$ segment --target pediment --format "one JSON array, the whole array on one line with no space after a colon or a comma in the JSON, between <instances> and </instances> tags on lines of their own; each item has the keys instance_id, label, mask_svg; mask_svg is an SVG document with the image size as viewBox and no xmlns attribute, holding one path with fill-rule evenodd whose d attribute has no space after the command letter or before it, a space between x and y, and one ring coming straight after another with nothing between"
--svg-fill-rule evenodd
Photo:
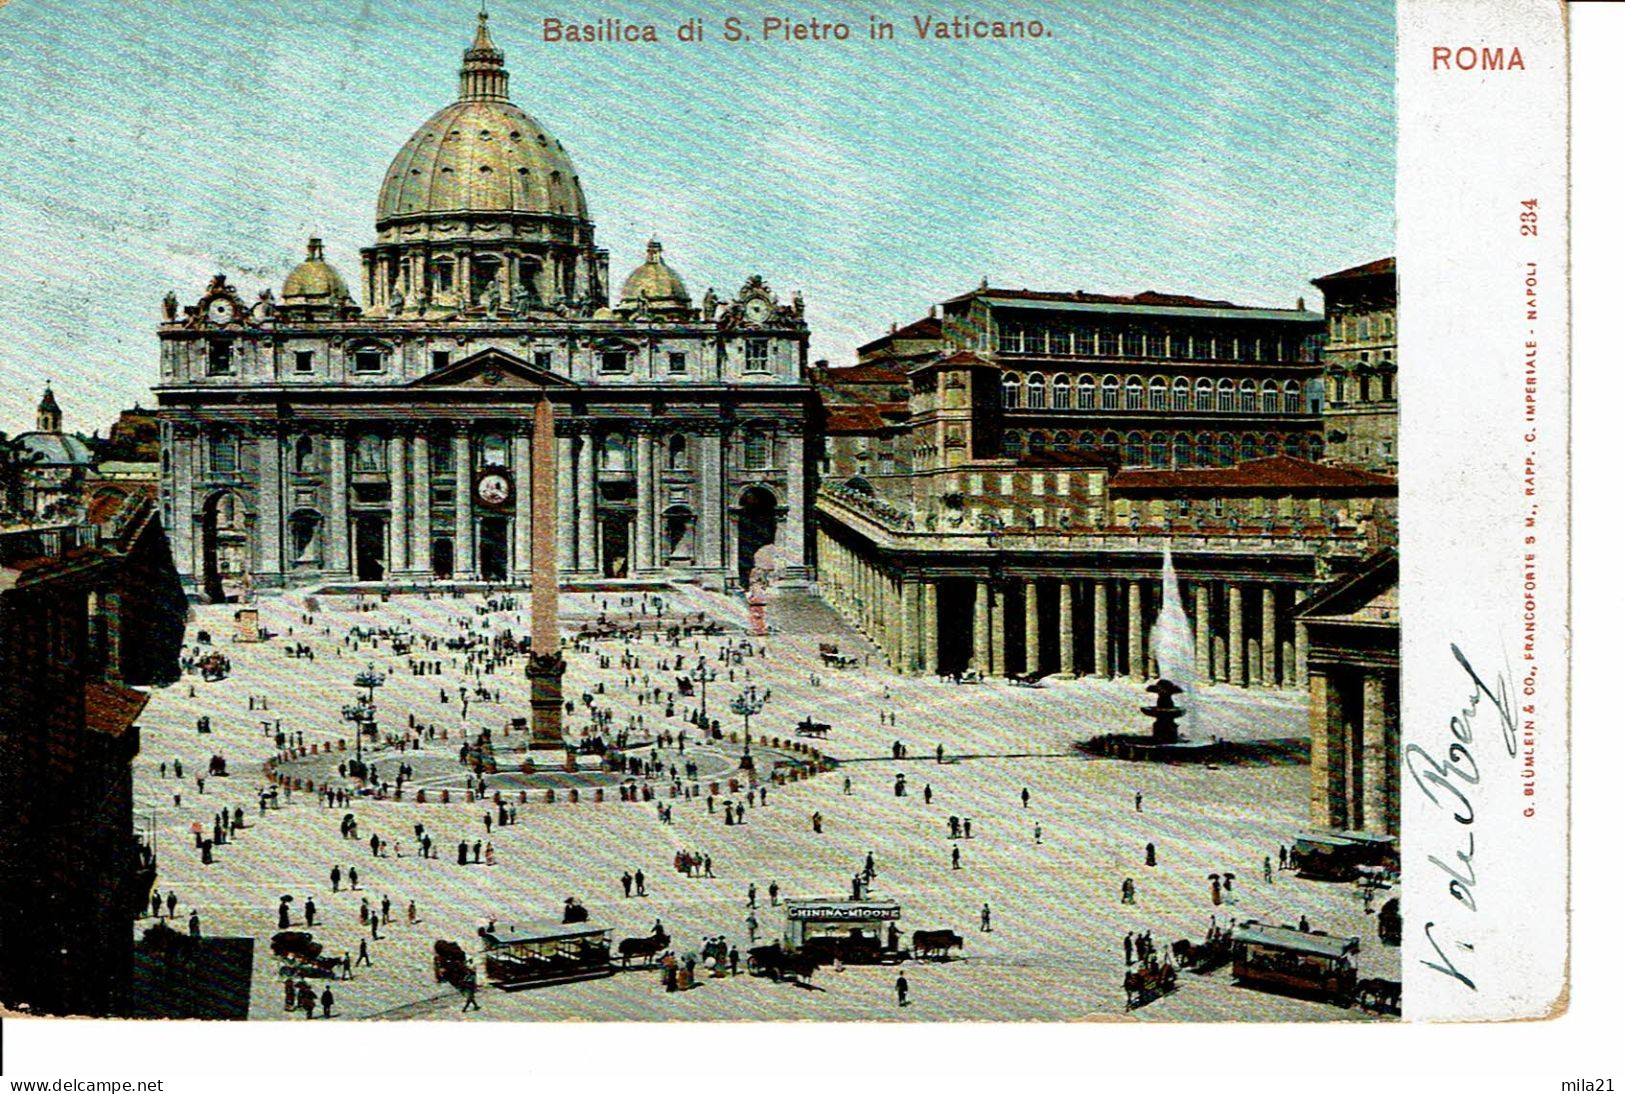
<instances>
[{"instance_id":1,"label":"pediment","mask_svg":"<svg viewBox=\"0 0 1625 1094\"><path fill-rule=\"evenodd\" d=\"M516 356L499 349L487 348L412 381L409 387L472 388L527 388L531 389L575 386L571 380L549 370L540 369Z\"/></svg>"}]
</instances>

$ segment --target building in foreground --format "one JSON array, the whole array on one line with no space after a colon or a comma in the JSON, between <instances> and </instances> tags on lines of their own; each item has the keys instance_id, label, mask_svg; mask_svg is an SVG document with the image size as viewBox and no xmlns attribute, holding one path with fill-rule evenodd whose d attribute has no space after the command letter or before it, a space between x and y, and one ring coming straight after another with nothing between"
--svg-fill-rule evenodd
<instances>
[{"instance_id":1,"label":"building in foreground","mask_svg":"<svg viewBox=\"0 0 1625 1094\"><path fill-rule=\"evenodd\" d=\"M1318 277L1313 282L1324 295L1328 331L1324 354L1326 389L1325 430L1327 458L1345 465L1396 475L1398 466L1397 281L1395 260L1388 258Z\"/></svg>"},{"instance_id":2,"label":"building in foreground","mask_svg":"<svg viewBox=\"0 0 1625 1094\"><path fill-rule=\"evenodd\" d=\"M87 523L31 526L0 532L0 802L0 963L0 1004L37 1013L109 1016L128 1013L133 962L133 922L145 906L157 869L151 834L132 814L132 763L140 748L139 717L148 697L139 687L173 682L187 609L150 493L139 493Z\"/></svg>"},{"instance_id":3,"label":"building in foreground","mask_svg":"<svg viewBox=\"0 0 1625 1094\"><path fill-rule=\"evenodd\" d=\"M758 276L725 299L710 289L696 299L655 242L612 297L608 253L598 246L580 178L563 144L510 100L503 54L491 42L482 13L455 101L420 126L384 171L375 211L376 243L363 251L357 299L315 239L276 297L268 288L247 300L221 275L189 306L168 296L160 329L159 407L164 517L187 589L217 600L256 586L526 581L531 570L529 432L537 398L555 402L559 571L564 580L656 577L738 587L769 546L781 580L805 577L808 549L802 532L810 484L803 448L812 393L805 380L807 333L801 296L782 297Z\"/></svg>"}]
</instances>

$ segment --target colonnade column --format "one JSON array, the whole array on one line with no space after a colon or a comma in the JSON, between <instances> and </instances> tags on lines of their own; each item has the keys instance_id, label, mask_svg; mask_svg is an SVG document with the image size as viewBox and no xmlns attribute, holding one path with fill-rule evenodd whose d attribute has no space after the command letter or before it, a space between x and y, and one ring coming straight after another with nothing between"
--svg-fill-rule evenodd
<instances>
[{"instance_id":1,"label":"colonnade column","mask_svg":"<svg viewBox=\"0 0 1625 1094\"><path fill-rule=\"evenodd\" d=\"M1306 625L1299 618L1294 621L1294 652L1296 683L1300 687L1304 687L1309 679L1308 662L1308 646ZM1294 592L1294 604L1301 604L1308 596L1308 590L1300 585Z\"/></svg>"},{"instance_id":2,"label":"colonnade column","mask_svg":"<svg viewBox=\"0 0 1625 1094\"><path fill-rule=\"evenodd\" d=\"M635 435L636 487L638 500L635 565L640 570L649 571L655 568L655 541L656 529L655 510L657 503L653 453L654 439L650 434L640 432Z\"/></svg>"},{"instance_id":3,"label":"colonnade column","mask_svg":"<svg viewBox=\"0 0 1625 1094\"><path fill-rule=\"evenodd\" d=\"M1129 579L1127 591L1127 602L1128 658L1127 675L1142 679L1145 673L1144 634L1142 615L1142 585L1138 579Z\"/></svg>"},{"instance_id":4,"label":"colonnade column","mask_svg":"<svg viewBox=\"0 0 1625 1094\"><path fill-rule=\"evenodd\" d=\"M925 581L923 585L923 595L920 611L920 650L921 668L925 673L934 675L939 672L938 626L938 584L934 581Z\"/></svg>"},{"instance_id":5,"label":"colonnade column","mask_svg":"<svg viewBox=\"0 0 1625 1094\"><path fill-rule=\"evenodd\" d=\"M561 552L561 567L569 572L578 569L578 552L575 436L571 435L559 435L556 440L558 460L555 474L557 494L555 535Z\"/></svg>"},{"instance_id":6,"label":"colonnade column","mask_svg":"<svg viewBox=\"0 0 1625 1094\"><path fill-rule=\"evenodd\" d=\"M471 479L472 459L469 429L465 424L455 428L452 439L455 499L454 577L459 580L468 580L474 577L472 486Z\"/></svg>"},{"instance_id":7,"label":"colonnade column","mask_svg":"<svg viewBox=\"0 0 1625 1094\"><path fill-rule=\"evenodd\" d=\"M282 482L281 439L272 428L258 437L258 569L259 573L280 575L282 568Z\"/></svg>"},{"instance_id":8,"label":"colonnade column","mask_svg":"<svg viewBox=\"0 0 1625 1094\"><path fill-rule=\"evenodd\" d=\"M1243 634L1243 609L1242 590L1239 584L1227 584L1228 639L1226 644L1228 657L1228 682L1236 687L1245 684L1245 648Z\"/></svg>"},{"instance_id":9,"label":"colonnade column","mask_svg":"<svg viewBox=\"0 0 1625 1094\"><path fill-rule=\"evenodd\" d=\"M177 568L183 576L190 578L197 576L195 545L198 537L193 490L197 452L195 437L173 426L169 426L173 449L171 468L173 496L169 532Z\"/></svg>"},{"instance_id":10,"label":"colonnade column","mask_svg":"<svg viewBox=\"0 0 1625 1094\"><path fill-rule=\"evenodd\" d=\"M1108 598L1109 592L1108 585L1104 579L1096 578L1093 584L1093 631L1094 653L1094 674L1098 677L1105 679L1111 678Z\"/></svg>"},{"instance_id":11,"label":"colonnade column","mask_svg":"<svg viewBox=\"0 0 1625 1094\"><path fill-rule=\"evenodd\" d=\"M1060 673L1062 677L1071 678L1076 677L1076 667L1073 607L1074 586L1071 580L1062 578L1059 590L1059 635Z\"/></svg>"},{"instance_id":12,"label":"colonnade column","mask_svg":"<svg viewBox=\"0 0 1625 1094\"><path fill-rule=\"evenodd\" d=\"M431 560L431 493L430 489L431 461L429 436L419 433L412 438L411 475L411 569L426 578L432 573Z\"/></svg>"},{"instance_id":13,"label":"colonnade column","mask_svg":"<svg viewBox=\"0 0 1625 1094\"><path fill-rule=\"evenodd\" d=\"M1025 671L1029 675L1041 672L1038 584L1034 578L1023 582L1024 620Z\"/></svg>"},{"instance_id":14,"label":"colonnade column","mask_svg":"<svg viewBox=\"0 0 1625 1094\"><path fill-rule=\"evenodd\" d=\"M1394 833L1397 829L1397 801L1391 793L1389 764L1392 753L1389 748L1390 710L1390 696L1386 674L1380 671L1366 671L1363 682L1363 756L1357 758L1363 769L1363 800L1359 828L1378 833Z\"/></svg>"},{"instance_id":15,"label":"colonnade column","mask_svg":"<svg viewBox=\"0 0 1625 1094\"><path fill-rule=\"evenodd\" d=\"M714 569L725 569L725 551L723 539L723 511L725 506L722 472L723 451L721 435L706 433L700 436L701 461L700 465L701 507L699 516L701 549L700 560L702 566Z\"/></svg>"},{"instance_id":16,"label":"colonnade column","mask_svg":"<svg viewBox=\"0 0 1625 1094\"><path fill-rule=\"evenodd\" d=\"M1196 582L1194 591L1195 605L1195 656L1196 660L1195 671L1197 681L1204 683L1211 682L1211 644L1210 591L1207 581Z\"/></svg>"},{"instance_id":17,"label":"colonnade column","mask_svg":"<svg viewBox=\"0 0 1625 1094\"><path fill-rule=\"evenodd\" d=\"M329 437L329 511L327 568L331 571L348 573L350 569L350 558L346 439L342 433Z\"/></svg>"},{"instance_id":18,"label":"colonnade column","mask_svg":"<svg viewBox=\"0 0 1625 1094\"><path fill-rule=\"evenodd\" d=\"M594 439L591 433L584 433L581 438L582 443L577 462L577 504L576 535L578 543L578 567L596 576L599 572L598 557L596 478L595 473L596 465Z\"/></svg>"},{"instance_id":19,"label":"colonnade column","mask_svg":"<svg viewBox=\"0 0 1625 1094\"><path fill-rule=\"evenodd\" d=\"M902 620L901 650L902 670L906 673L914 673L920 669L921 605L921 586L918 581L905 579L902 586Z\"/></svg>"},{"instance_id":20,"label":"colonnade column","mask_svg":"<svg viewBox=\"0 0 1625 1094\"><path fill-rule=\"evenodd\" d=\"M1345 805L1347 760L1346 753L1346 734L1339 688L1324 672L1312 672L1309 677L1309 725L1311 737L1311 780L1310 821L1314 826L1326 828L1343 828L1347 821Z\"/></svg>"},{"instance_id":21,"label":"colonnade column","mask_svg":"<svg viewBox=\"0 0 1625 1094\"><path fill-rule=\"evenodd\" d=\"M403 575L408 570L407 535L408 505L408 483L406 463L406 435L396 432L389 436L387 453L390 478L390 502L391 506L388 545L388 571L391 576Z\"/></svg>"},{"instance_id":22,"label":"colonnade column","mask_svg":"<svg viewBox=\"0 0 1625 1094\"><path fill-rule=\"evenodd\" d=\"M978 579L975 583L975 596L972 641L972 669L980 674L987 675L992 673L990 619L991 611L991 593L988 581Z\"/></svg>"},{"instance_id":23,"label":"colonnade column","mask_svg":"<svg viewBox=\"0 0 1625 1094\"><path fill-rule=\"evenodd\" d=\"M1266 583L1261 589L1262 632L1261 643L1262 677L1261 684L1272 687L1280 683L1277 672L1276 625L1276 604L1274 587Z\"/></svg>"},{"instance_id":24,"label":"colonnade column","mask_svg":"<svg viewBox=\"0 0 1625 1094\"><path fill-rule=\"evenodd\" d=\"M992 676L1003 678L1006 674L1006 642L1005 619L1006 593L1003 583L995 582L992 588L992 603L990 620Z\"/></svg>"},{"instance_id":25,"label":"colonnade column","mask_svg":"<svg viewBox=\"0 0 1625 1094\"><path fill-rule=\"evenodd\" d=\"M513 524L514 552L510 576L511 581L519 574L531 574L534 529L533 525L532 448L536 441L531 430L520 430L513 440L514 461L515 518ZM552 444L552 438L545 438L546 442ZM549 522L556 524L556 506L555 502L555 520ZM547 423L551 425L551 414Z\"/></svg>"}]
</instances>

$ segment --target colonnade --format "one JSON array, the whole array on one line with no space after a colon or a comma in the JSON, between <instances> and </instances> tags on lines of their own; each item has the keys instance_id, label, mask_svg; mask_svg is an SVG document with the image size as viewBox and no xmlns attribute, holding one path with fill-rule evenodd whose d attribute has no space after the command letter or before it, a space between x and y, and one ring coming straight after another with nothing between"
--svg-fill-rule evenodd
<instances>
[{"instance_id":1,"label":"colonnade","mask_svg":"<svg viewBox=\"0 0 1625 1094\"><path fill-rule=\"evenodd\" d=\"M1311 787L1311 823L1332 830L1358 830L1397 835L1400 827L1399 714L1398 671L1389 668L1315 665L1308 673Z\"/></svg>"}]
</instances>

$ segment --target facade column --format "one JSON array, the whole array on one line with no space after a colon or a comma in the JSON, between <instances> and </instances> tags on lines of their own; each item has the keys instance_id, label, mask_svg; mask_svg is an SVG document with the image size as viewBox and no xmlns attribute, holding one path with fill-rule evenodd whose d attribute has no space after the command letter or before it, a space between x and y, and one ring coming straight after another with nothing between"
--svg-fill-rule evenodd
<instances>
[{"instance_id":1,"label":"facade column","mask_svg":"<svg viewBox=\"0 0 1625 1094\"><path fill-rule=\"evenodd\" d=\"M1363 682L1363 756L1357 758L1363 769L1363 792L1362 813L1357 826L1362 830L1382 834L1397 834L1399 826L1397 782L1390 767L1398 752L1397 729L1397 720L1391 715L1391 695L1387 674L1380 670L1367 670Z\"/></svg>"},{"instance_id":2,"label":"facade column","mask_svg":"<svg viewBox=\"0 0 1625 1094\"><path fill-rule=\"evenodd\" d=\"M345 436L341 433L329 437L329 511L327 567L329 571L347 574L350 570L350 524L348 506L348 473Z\"/></svg>"},{"instance_id":3,"label":"facade column","mask_svg":"<svg viewBox=\"0 0 1625 1094\"><path fill-rule=\"evenodd\" d=\"M1264 584L1261 591L1262 628L1261 645L1261 681L1265 686L1274 687L1280 683L1277 673L1276 601L1274 585Z\"/></svg>"},{"instance_id":4,"label":"facade column","mask_svg":"<svg viewBox=\"0 0 1625 1094\"><path fill-rule=\"evenodd\" d=\"M534 527L533 514L532 452L535 441L533 430L519 429L513 438L512 447L514 453L513 472L515 499L515 517L513 523L513 535L514 551L509 580L517 581L521 575L531 575Z\"/></svg>"},{"instance_id":5,"label":"facade column","mask_svg":"<svg viewBox=\"0 0 1625 1094\"><path fill-rule=\"evenodd\" d=\"M1128 667L1127 674L1134 678L1143 678L1145 674L1144 631L1143 623L1142 584L1138 579L1129 579L1127 590Z\"/></svg>"},{"instance_id":6,"label":"facade column","mask_svg":"<svg viewBox=\"0 0 1625 1094\"><path fill-rule=\"evenodd\" d=\"M389 436L387 454L390 479L390 502L391 506L388 543L389 554L387 571L391 577L402 575L408 570L407 537L408 491L406 461L406 436L396 431Z\"/></svg>"},{"instance_id":7,"label":"facade column","mask_svg":"<svg viewBox=\"0 0 1625 1094\"><path fill-rule=\"evenodd\" d=\"M640 432L635 435L635 464L637 496L638 500L635 563L637 569L647 572L653 570L656 564L655 535L656 524L655 510L658 503L653 459L654 439L649 433Z\"/></svg>"},{"instance_id":8,"label":"facade column","mask_svg":"<svg viewBox=\"0 0 1625 1094\"><path fill-rule=\"evenodd\" d=\"M1199 683L1212 683L1211 660L1211 644L1210 589L1207 581L1198 581L1194 587L1196 632L1195 637L1196 678Z\"/></svg>"},{"instance_id":9,"label":"facade column","mask_svg":"<svg viewBox=\"0 0 1625 1094\"><path fill-rule=\"evenodd\" d=\"M1028 580L1023 583L1024 618L1025 672L1030 675L1038 673L1041 669L1040 652L1040 628L1038 586L1037 580Z\"/></svg>"},{"instance_id":10,"label":"facade column","mask_svg":"<svg viewBox=\"0 0 1625 1094\"><path fill-rule=\"evenodd\" d=\"M1325 673L1316 671L1309 675L1309 722L1311 738L1311 756L1310 821L1313 826L1341 830L1347 823L1346 796L1346 732L1339 688Z\"/></svg>"},{"instance_id":11,"label":"facade column","mask_svg":"<svg viewBox=\"0 0 1625 1094\"><path fill-rule=\"evenodd\" d=\"M1304 687L1309 678L1308 661L1309 646L1305 624L1300 620L1295 620L1293 641L1296 682L1298 687ZM1294 592L1294 604L1301 604L1309 595L1307 588L1300 586Z\"/></svg>"},{"instance_id":12,"label":"facade column","mask_svg":"<svg viewBox=\"0 0 1625 1094\"><path fill-rule=\"evenodd\" d=\"M576 536L578 544L578 566L595 577L599 574L597 524L596 456L594 439L591 432L582 435L577 461L577 480L576 495L577 507Z\"/></svg>"},{"instance_id":13,"label":"facade column","mask_svg":"<svg viewBox=\"0 0 1625 1094\"><path fill-rule=\"evenodd\" d=\"M1006 675L1006 636L1005 623L1006 591L1003 582L995 582L992 589L992 606L990 623L992 675L1002 678Z\"/></svg>"},{"instance_id":14,"label":"facade column","mask_svg":"<svg viewBox=\"0 0 1625 1094\"><path fill-rule=\"evenodd\" d=\"M808 515L805 500L805 475L803 462L804 442L800 433L780 438L781 451L786 451L785 463L787 487L786 496L787 513L776 534L777 548L776 552L786 570L786 579L799 581L804 579L806 571L805 522Z\"/></svg>"},{"instance_id":15,"label":"facade column","mask_svg":"<svg viewBox=\"0 0 1625 1094\"><path fill-rule=\"evenodd\" d=\"M992 671L990 618L991 612L991 594L988 580L975 581L975 597L972 642L972 669L981 675L990 675Z\"/></svg>"},{"instance_id":16,"label":"facade column","mask_svg":"<svg viewBox=\"0 0 1625 1094\"><path fill-rule=\"evenodd\" d=\"M940 672L938 637L938 584L934 581L925 581L923 585L923 596L920 611L920 647L921 668L924 673L934 675Z\"/></svg>"},{"instance_id":17,"label":"facade column","mask_svg":"<svg viewBox=\"0 0 1625 1094\"><path fill-rule=\"evenodd\" d=\"M1235 686L1245 686L1245 650L1243 624L1243 601L1242 590L1239 584L1232 583L1227 586L1228 637L1227 645L1228 663L1228 682Z\"/></svg>"},{"instance_id":18,"label":"facade column","mask_svg":"<svg viewBox=\"0 0 1625 1094\"><path fill-rule=\"evenodd\" d=\"M411 569L425 579L431 576L431 464L430 441L427 435L420 433L412 437L411 472Z\"/></svg>"},{"instance_id":19,"label":"facade column","mask_svg":"<svg viewBox=\"0 0 1625 1094\"><path fill-rule=\"evenodd\" d=\"M1077 675L1076 668L1073 604L1074 588L1072 580L1062 578L1059 589L1059 635L1060 675L1064 678L1073 678Z\"/></svg>"},{"instance_id":20,"label":"facade column","mask_svg":"<svg viewBox=\"0 0 1625 1094\"><path fill-rule=\"evenodd\" d=\"M1108 599L1109 589L1106 579L1096 578L1093 583L1093 619L1094 675L1103 679L1111 679L1109 619Z\"/></svg>"},{"instance_id":21,"label":"facade column","mask_svg":"<svg viewBox=\"0 0 1625 1094\"><path fill-rule=\"evenodd\" d=\"M706 433L701 435L699 444L700 454L699 474L701 489L701 507L699 518L701 541L700 563L703 567L719 572L726 570L726 555L723 528L723 519L726 502L723 489L724 477L724 451L721 435Z\"/></svg>"},{"instance_id":22,"label":"facade column","mask_svg":"<svg viewBox=\"0 0 1625 1094\"><path fill-rule=\"evenodd\" d=\"M282 495L283 473L281 454L282 439L274 430L258 436L258 519L257 523L258 543L258 573L272 577L280 583L282 571L283 518L282 511Z\"/></svg>"},{"instance_id":23,"label":"facade column","mask_svg":"<svg viewBox=\"0 0 1625 1094\"><path fill-rule=\"evenodd\" d=\"M194 498L195 469L197 465L197 438L171 426L173 445L171 469L173 493L169 532L173 542L173 553L178 570L184 578L196 578L198 570L195 549L198 537Z\"/></svg>"},{"instance_id":24,"label":"facade column","mask_svg":"<svg viewBox=\"0 0 1625 1094\"><path fill-rule=\"evenodd\" d=\"M902 586L902 622L901 645L903 671L910 674L918 672L920 668L921 625L921 586L919 581L905 579Z\"/></svg>"},{"instance_id":25,"label":"facade column","mask_svg":"<svg viewBox=\"0 0 1625 1094\"><path fill-rule=\"evenodd\" d=\"M454 577L459 580L471 580L474 576L473 542L472 469L471 439L468 425L460 425L455 428L452 438L455 502Z\"/></svg>"},{"instance_id":26,"label":"facade column","mask_svg":"<svg viewBox=\"0 0 1625 1094\"><path fill-rule=\"evenodd\" d=\"M565 572L578 569L577 502L576 440L573 435L566 434L556 437L557 457L556 479L557 499L555 521L555 532L559 549L559 565Z\"/></svg>"}]
</instances>

